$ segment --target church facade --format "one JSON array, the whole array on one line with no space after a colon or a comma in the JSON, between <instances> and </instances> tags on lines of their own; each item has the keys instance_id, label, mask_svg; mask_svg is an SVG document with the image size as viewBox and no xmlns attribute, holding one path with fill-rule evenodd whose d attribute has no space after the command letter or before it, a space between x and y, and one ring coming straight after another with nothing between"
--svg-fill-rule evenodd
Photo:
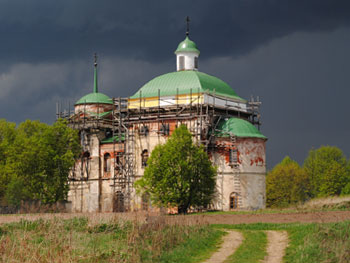
<instances>
[{"instance_id":1,"label":"church facade","mask_svg":"<svg viewBox=\"0 0 350 263\"><path fill-rule=\"evenodd\" d=\"M185 124L193 136L193 141L198 144L202 144L218 171L216 182L216 196L209 208L226 211L231 210L248 210L265 208L265 181L266 169L265 144L267 139L256 126L260 127L259 101L248 101L238 96L228 84L221 80L198 70L199 51L195 43L187 37L176 48L176 71L159 76L149 81L134 94L127 98L109 97L98 91L97 60L94 66L94 85L93 92L84 96L75 103L74 113L69 116L70 127L79 130L83 152L73 168L69 178L70 189L68 194L69 210L73 212L114 212L146 210L152 206L147 196L138 196L134 188L135 181L142 177L150 154L156 145L164 142L180 124Z\"/></svg>"}]
</instances>

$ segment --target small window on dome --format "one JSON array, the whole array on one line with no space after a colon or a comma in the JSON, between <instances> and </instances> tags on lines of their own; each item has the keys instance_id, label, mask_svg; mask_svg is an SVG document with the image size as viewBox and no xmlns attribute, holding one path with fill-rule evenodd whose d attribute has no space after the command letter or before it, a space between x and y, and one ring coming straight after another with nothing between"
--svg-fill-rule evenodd
<instances>
[{"instance_id":1,"label":"small window on dome","mask_svg":"<svg viewBox=\"0 0 350 263\"><path fill-rule=\"evenodd\" d=\"M198 69L198 57L195 57L194 60L194 65L195 69Z\"/></svg>"},{"instance_id":2,"label":"small window on dome","mask_svg":"<svg viewBox=\"0 0 350 263\"><path fill-rule=\"evenodd\" d=\"M184 70L185 68L185 57L183 56L179 56L179 70Z\"/></svg>"}]
</instances>

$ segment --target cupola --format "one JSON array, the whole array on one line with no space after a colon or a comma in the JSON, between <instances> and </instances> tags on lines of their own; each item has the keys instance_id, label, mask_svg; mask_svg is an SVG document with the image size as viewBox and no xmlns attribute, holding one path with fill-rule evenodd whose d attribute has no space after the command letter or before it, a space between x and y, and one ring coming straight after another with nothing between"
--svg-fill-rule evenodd
<instances>
[{"instance_id":1,"label":"cupola","mask_svg":"<svg viewBox=\"0 0 350 263\"><path fill-rule=\"evenodd\" d=\"M114 105L112 99L98 90L97 66L97 57L95 53L94 72L94 79L93 92L86 95L79 99L75 104L75 113L83 113L89 115L95 115L100 117L105 116L108 112L110 113L113 109Z\"/></svg>"},{"instance_id":2,"label":"cupola","mask_svg":"<svg viewBox=\"0 0 350 263\"><path fill-rule=\"evenodd\" d=\"M198 70L198 59L200 52L197 47L197 45L193 41L189 39L189 19L187 16L187 26L186 37L178 46L178 47L175 52L176 56L177 67L177 71L190 70Z\"/></svg>"},{"instance_id":3,"label":"cupola","mask_svg":"<svg viewBox=\"0 0 350 263\"><path fill-rule=\"evenodd\" d=\"M79 99L75 104L75 105L88 104L113 104L112 99L108 97L108 96L104 94L99 92L98 89L97 69L97 57L95 53L94 72L94 81L93 92L86 95Z\"/></svg>"}]
</instances>

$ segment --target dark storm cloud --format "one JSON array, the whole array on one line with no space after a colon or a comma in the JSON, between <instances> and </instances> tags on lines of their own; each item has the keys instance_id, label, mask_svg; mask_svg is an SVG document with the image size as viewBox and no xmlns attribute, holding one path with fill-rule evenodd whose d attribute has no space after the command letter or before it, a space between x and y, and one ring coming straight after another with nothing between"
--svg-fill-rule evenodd
<instances>
[{"instance_id":1,"label":"dark storm cloud","mask_svg":"<svg viewBox=\"0 0 350 263\"><path fill-rule=\"evenodd\" d=\"M341 26L348 25L350 20L350 2L346 0L310 0L306 1L240 0L212 1L204 0L190 1L184 0L172 1L168 0L156 1L119 1L105 0L101 1L79 0L63 0L59 1L37 0L26 1L12 0L2 0L0 4L0 33L2 37L0 47L0 58L11 62L20 61L53 61L84 57L96 50L105 54L130 57L141 59L159 61L169 58L169 48L175 49L177 44L184 36L184 17L189 14L192 18L191 35L196 42L201 43L200 48L206 55L206 59L213 56L238 56L246 53L263 44L280 37L298 31L310 31L331 30Z\"/></svg>"},{"instance_id":2,"label":"dark storm cloud","mask_svg":"<svg viewBox=\"0 0 350 263\"><path fill-rule=\"evenodd\" d=\"M320 32L311 34L307 33L295 33L283 38L274 41L256 50L248 55L235 59L229 58L213 59L204 64L201 69L225 80L243 97L248 98L252 95L259 95L262 102L262 131L269 139L267 143L267 157L269 169L288 155L302 164L310 149L319 147L323 145L335 145L342 149L346 155L350 158L350 141L347 134L350 130L350 123L346 120L349 112L348 105L350 79L349 71L350 65L350 53L347 49L350 45L350 28L342 28L329 33Z\"/></svg>"},{"instance_id":3,"label":"dark storm cloud","mask_svg":"<svg viewBox=\"0 0 350 263\"><path fill-rule=\"evenodd\" d=\"M173 52L185 34L184 17L189 15L192 19L190 36L198 45L201 52L200 70L223 79L242 97L248 98L252 95L260 95L262 102L263 133L270 138L267 144L267 160L270 168L287 155L302 162L309 149L325 144L335 145L343 149L350 157L350 141L348 137L350 125L347 121L350 78L348 72L350 65L350 27L350 0L211 0L178 1L162 0L157 1L75 0L0 0L0 117L17 122L27 119L37 119L50 123L55 120L55 103L60 100L66 108L78 99L92 90L93 74L92 53L99 52L99 80L100 90L111 97L130 96L146 82L158 75L175 70L175 57Z\"/></svg>"}]
</instances>

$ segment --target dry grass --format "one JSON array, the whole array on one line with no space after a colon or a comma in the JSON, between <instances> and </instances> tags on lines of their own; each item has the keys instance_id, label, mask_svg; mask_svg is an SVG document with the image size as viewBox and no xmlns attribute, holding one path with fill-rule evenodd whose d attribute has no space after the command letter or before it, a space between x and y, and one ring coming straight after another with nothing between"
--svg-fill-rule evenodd
<instances>
[{"instance_id":1,"label":"dry grass","mask_svg":"<svg viewBox=\"0 0 350 263\"><path fill-rule=\"evenodd\" d=\"M301 208L308 209L326 208L329 207L338 207L344 205L349 205L350 203L350 196L333 196L335 197L316 198L306 202L306 203L301 206Z\"/></svg>"},{"instance_id":2,"label":"dry grass","mask_svg":"<svg viewBox=\"0 0 350 263\"><path fill-rule=\"evenodd\" d=\"M194 237L205 240L214 230L201 222L179 217L179 220L167 222L168 217L143 214L90 214L84 217L75 217L71 214L61 214L65 219L59 218L55 215L46 215L30 215L26 216L31 221L23 220L23 216L18 216L18 222L7 224L3 224L0 228L0 254L1 262L157 262L161 256Z\"/></svg>"}]
</instances>

